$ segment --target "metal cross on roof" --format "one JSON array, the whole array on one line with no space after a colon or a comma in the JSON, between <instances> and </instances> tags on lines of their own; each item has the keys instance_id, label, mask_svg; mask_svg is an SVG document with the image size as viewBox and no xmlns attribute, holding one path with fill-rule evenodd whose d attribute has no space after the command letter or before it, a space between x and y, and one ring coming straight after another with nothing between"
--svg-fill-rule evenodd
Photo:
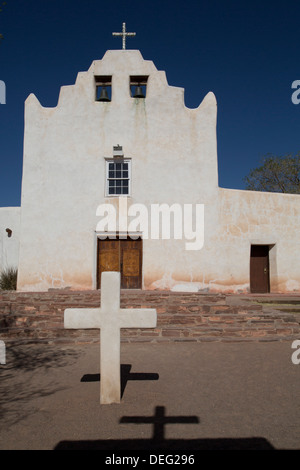
<instances>
[{"instance_id":1,"label":"metal cross on roof","mask_svg":"<svg viewBox=\"0 0 300 470\"><path fill-rule=\"evenodd\" d=\"M126 48L126 37L131 37L136 35L136 33L134 32L126 32L126 24L125 21L122 25L122 33L114 32L111 34L114 36L122 36L122 49L125 50Z\"/></svg>"}]
</instances>

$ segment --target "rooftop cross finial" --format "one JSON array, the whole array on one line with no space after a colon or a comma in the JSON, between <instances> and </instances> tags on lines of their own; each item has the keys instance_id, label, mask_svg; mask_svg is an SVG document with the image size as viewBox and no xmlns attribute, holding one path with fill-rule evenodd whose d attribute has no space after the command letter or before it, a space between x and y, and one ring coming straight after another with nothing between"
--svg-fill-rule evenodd
<instances>
[{"instance_id":1,"label":"rooftop cross finial","mask_svg":"<svg viewBox=\"0 0 300 470\"><path fill-rule=\"evenodd\" d=\"M125 50L126 48L126 37L131 37L136 35L136 33L134 33L126 32L126 24L125 21L122 25L122 33L114 32L111 34L114 36L122 36L122 49Z\"/></svg>"}]
</instances>

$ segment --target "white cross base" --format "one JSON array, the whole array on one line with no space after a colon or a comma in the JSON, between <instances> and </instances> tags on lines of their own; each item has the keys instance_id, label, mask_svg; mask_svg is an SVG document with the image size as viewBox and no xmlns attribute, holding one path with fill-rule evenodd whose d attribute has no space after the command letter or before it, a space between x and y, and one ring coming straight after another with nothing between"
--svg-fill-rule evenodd
<instances>
[{"instance_id":1,"label":"white cross base","mask_svg":"<svg viewBox=\"0 0 300 470\"><path fill-rule=\"evenodd\" d=\"M89 329L100 328L100 370L101 374L100 387L100 403L105 404L120 403L121 386L120 369L120 328L152 328L156 327L157 319L156 309L126 309L120 308L120 272L103 272L101 278L101 308L94 308L66 309L64 313L64 327L67 329Z\"/></svg>"}]
</instances>

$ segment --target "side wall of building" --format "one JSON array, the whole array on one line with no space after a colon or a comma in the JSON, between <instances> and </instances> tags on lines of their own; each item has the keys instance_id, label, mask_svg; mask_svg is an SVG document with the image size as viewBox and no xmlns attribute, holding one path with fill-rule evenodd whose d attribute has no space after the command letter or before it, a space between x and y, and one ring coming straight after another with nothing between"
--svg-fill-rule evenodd
<instances>
[{"instance_id":1,"label":"side wall of building","mask_svg":"<svg viewBox=\"0 0 300 470\"><path fill-rule=\"evenodd\" d=\"M269 245L270 279L270 292L300 292L300 195L219 189L220 202L220 227L218 247L220 268L224 276L227 271L227 283L231 278L233 286L240 285L249 290L250 263L250 253L251 245Z\"/></svg>"},{"instance_id":2,"label":"side wall of building","mask_svg":"<svg viewBox=\"0 0 300 470\"><path fill-rule=\"evenodd\" d=\"M5 207L0 209L0 272L9 268L17 268L19 260L19 249L20 227L20 207Z\"/></svg>"}]
</instances>

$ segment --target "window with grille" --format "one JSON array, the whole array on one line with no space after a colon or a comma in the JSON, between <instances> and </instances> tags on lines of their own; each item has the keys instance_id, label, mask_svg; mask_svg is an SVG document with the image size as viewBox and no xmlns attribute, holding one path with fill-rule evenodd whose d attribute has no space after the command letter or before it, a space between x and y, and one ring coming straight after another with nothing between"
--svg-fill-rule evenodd
<instances>
[{"instance_id":1,"label":"window with grille","mask_svg":"<svg viewBox=\"0 0 300 470\"><path fill-rule=\"evenodd\" d=\"M106 196L125 195L130 195L130 182L131 164L131 160L125 159L116 159L112 160L106 160Z\"/></svg>"}]
</instances>

